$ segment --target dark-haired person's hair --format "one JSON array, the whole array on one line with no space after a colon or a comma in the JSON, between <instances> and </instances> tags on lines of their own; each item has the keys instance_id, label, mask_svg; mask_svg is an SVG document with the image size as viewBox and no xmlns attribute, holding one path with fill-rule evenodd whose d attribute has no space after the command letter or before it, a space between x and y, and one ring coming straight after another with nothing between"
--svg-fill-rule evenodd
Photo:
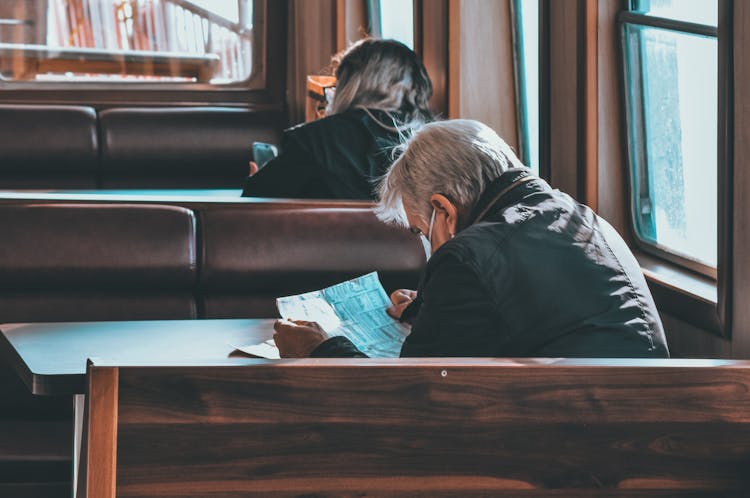
<instances>
[{"instance_id":1,"label":"dark-haired person's hair","mask_svg":"<svg viewBox=\"0 0 750 498\"><path fill-rule=\"evenodd\" d=\"M411 128L431 120L433 116L429 109L428 102L432 94L432 84L422 63L417 55L405 45L395 40L368 38L356 42L343 52L334 57L335 75L337 79L335 95L328 109L328 114L336 114L355 108L376 109L399 112L402 116L403 124Z\"/></svg>"}]
</instances>

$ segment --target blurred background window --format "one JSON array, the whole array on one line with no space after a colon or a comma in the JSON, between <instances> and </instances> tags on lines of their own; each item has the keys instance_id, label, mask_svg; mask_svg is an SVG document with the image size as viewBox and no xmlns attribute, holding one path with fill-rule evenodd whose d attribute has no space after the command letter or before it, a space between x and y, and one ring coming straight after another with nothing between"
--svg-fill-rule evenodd
<instances>
[{"instance_id":1,"label":"blurred background window","mask_svg":"<svg viewBox=\"0 0 750 498\"><path fill-rule=\"evenodd\" d=\"M7 81L38 81L171 82L194 82L218 84L246 81L252 73L252 56L253 0L1 0L0 5L0 79Z\"/></svg>"}]
</instances>

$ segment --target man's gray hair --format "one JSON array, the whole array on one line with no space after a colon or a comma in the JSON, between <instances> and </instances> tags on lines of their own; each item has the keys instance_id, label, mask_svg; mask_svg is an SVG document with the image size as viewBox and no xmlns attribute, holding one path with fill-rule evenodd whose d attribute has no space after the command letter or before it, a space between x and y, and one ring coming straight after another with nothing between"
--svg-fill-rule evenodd
<instances>
[{"instance_id":1,"label":"man's gray hair","mask_svg":"<svg viewBox=\"0 0 750 498\"><path fill-rule=\"evenodd\" d=\"M379 202L375 212L382 221L408 226L404 208L419 217L425 224L429 223L432 210L429 198L434 194L442 194L459 206L469 210L473 208L482 193L489 184L510 168L524 167L510 147L489 127L478 121L461 119L435 122L427 124L417 131L400 146L401 154L382 179L379 186Z\"/></svg>"}]
</instances>

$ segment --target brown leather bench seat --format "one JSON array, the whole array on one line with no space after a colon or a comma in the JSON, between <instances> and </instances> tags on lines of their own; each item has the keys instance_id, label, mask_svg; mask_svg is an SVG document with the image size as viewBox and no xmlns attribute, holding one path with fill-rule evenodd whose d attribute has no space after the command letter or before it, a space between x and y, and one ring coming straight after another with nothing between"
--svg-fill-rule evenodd
<instances>
[{"instance_id":1,"label":"brown leather bench seat","mask_svg":"<svg viewBox=\"0 0 750 498\"><path fill-rule=\"evenodd\" d=\"M275 297L315 290L377 269L387 290L416 286L425 257L420 241L406 231L384 225L375 218L370 203L339 201L196 201L165 198L162 202L116 203L109 196L97 202L64 201L31 194L24 199L0 199L0 231L7 242L0 249L0 323L16 322L216 318L248 318L276 316ZM179 230L169 224L179 222Z\"/></svg>"},{"instance_id":2,"label":"brown leather bench seat","mask_svg":"<svg viewBox=\"0 0 750 498\"><path fill-rule=\"evenodd\" d=\"M194 291L197 275L195 213L182 207L161 205L83 204L33 204L3 206L0 210L0 228L5 242L0 245L0 322L34 321L117 320L160 318L197 318Z\"/></svg>"},{"instance_id":3,"label":"brown leather bench seat","mask_svg":"<svg viewBox=\"0 0 750 498\"><path fill-rule=\"evenodd\" d=\"M99 147L96 112L93 108L80 106L0 105L0 189L92 189L97 187L97 177L99 165Z\"/></svg>"},{"instance_id":4,"label":"brown leather bench seat","mask_svg":"<svg viewBox=\"0 0 750 498\"><path fill-rule=\"evenodd\" d=\"M0 105L0 189L59 190L108 188L199 189L226 188L241 189L248 172L248 162L252 157L252 142L257 141L278 143L285 123L281 112L218 107L199 107L113 108L102 110L84 106Z\"/></svg>"},{"instance_id":5,"label":"brown leather bench seat","mask_svg":"<svg viewBox=\"0 0 750 498\"><path fill-rule=\"evenodd\" d=\"M250 317L276 316L275 297L314 290L373 271L378 271L384 286L388 289L415 286L418 272L426 257L417 239L404 231L384 225L377 220L370 207L342 207L286 206L279 202L274 209L248 209L247 205L206 205L198 210L202 230L200 292L199 306L205 318Z\"/></svg>"},{"instance_id":6,"label":"brown leather bench seat","mask_svg":"<svg viewBox=\"0 0 750 498\"><path fill-rule=\"evenodd\" d=\"M0 208L0 230L3 242L0 246L0 322L169 318L195 318L197 314L193 291L197 275L195 215L191 210L174 206L98 204L56 204L31 203L23 205L5 205ZM32 397L13 372L0 363L0 496L70 496L72 402L68 399Z\"/></svg>"},{"instance_id":7,"label":"brown leather bench seat","mask_svg":"<svg viewBox=\"0 0 750 498\"><path fill-rule=\"evenodd\" d=\"M5 199L0 205L0 322L76 321L276 316L275 298L280 295L311 290L373 270L380 270L386 287L415 287L425 256L419 240L408 232L385 226L376 219L368 203L287 201L189 202L171 206L169 198L160 203L114 203L110 198L91 203L73 199L63 201L30 195L25 199ZM0 358L0 466L9 472L0 472L0 496L17 496L18 489L32 489L35 496L69 496L71 440L60 433L69 434L72 413L70 399L33 398Z\"/></svg>"},{"instance_id":8,"label":"brown leather bench seat","mask_svg":"<svg viewBox=\"0 0 750 498\"><path fill-rule=\"evenodd\" d=\"M101 136L101 187L106 189L141 188L241 188L248 173L248 163L252 156L252 143L256 141L279 144L282 125L280 113L248 111L244 109L200 107L196 108L121 108L104 110L99 113Z\"/></svg>"}]
</instances>

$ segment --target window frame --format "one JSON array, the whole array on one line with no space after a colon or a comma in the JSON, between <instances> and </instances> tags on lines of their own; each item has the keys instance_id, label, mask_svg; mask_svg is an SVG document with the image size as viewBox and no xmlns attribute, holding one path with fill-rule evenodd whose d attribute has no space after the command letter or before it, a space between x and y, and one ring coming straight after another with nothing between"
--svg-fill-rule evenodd
<instances>
[{"instance_id":1,"label":"window frame","mask_svg":"<svg viewBox=\"0 0 750 498\"><path fill-rule=\"evenodd\" d=\"M219 85L191 82L166 82L162 83L146 82L25 82L13 81L0 84L0 103L71 104L85 104L103 107L112 106L184 105L188 106L211 105L252 108L260 110L282 110L284 95L283 84L286 63L269 66L268 62L273 54L284 53L286 30L286 3L272 0L253 0L253 26L252 45L254 49L251 76L245 81Z\"/></svg>"},{"instance_id":2,"label":"window frame","mask_svg":"<svg viewBox=\"0 0 750 498\"><path fill-rule=\"evenodd\" d=\"M644 268L662 310L684 312L686 306L692 306L691 321L724 338L731 337L732 276L733 176L734 98L732 0L718 0L719 15L717 28L704 25L632 12L639 0L627 0L622 11L616 17L620 56L623 134L626 160L624 164L626 171L629 210L627 218L633 241L644 256L638 259L646 261ZM718 61L717 142L717 267L713 268L650 243L641 238L635 226L636 207L633 192L634 172L636 166L642 178L647 171L646 161L635 162L635 152L645 153L645 147L636 147L638 141L643 142L643 110L638 117L631 116L631 100L628 80L627 25L645 26L717 38ZM650 270L661 267L674 268L667 273L686 275L676 280L694 280L699 287L714 286L717 292L710 298L693 293L672 281L659 278L659 273ZM636 105L643 105L643 98L636 98ZM634 137L632 132L634 128L641 134Z\"/></svg>"}]
</instances>

